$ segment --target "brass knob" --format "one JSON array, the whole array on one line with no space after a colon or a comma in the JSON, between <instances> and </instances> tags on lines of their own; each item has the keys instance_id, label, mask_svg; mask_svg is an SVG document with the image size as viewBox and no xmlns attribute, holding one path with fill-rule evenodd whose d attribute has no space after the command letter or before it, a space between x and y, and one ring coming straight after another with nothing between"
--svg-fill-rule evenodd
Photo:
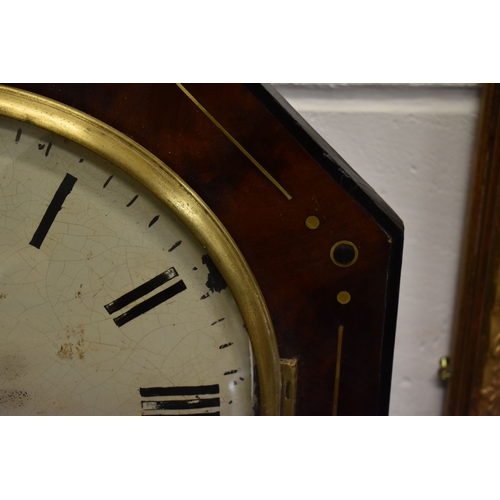
<instances>
[{"instance_id":1,"label":"brass knob","mask_svg":"<svg viewBox=\"0 0 500 500\"><path fill-rule=\"evenodd\" d=\"M450 363L450 359L448 356L444 356L440 358L440 367L438 371L438 375L442 381L447 381L451 376Z\"/></svg>"}]
</instances>

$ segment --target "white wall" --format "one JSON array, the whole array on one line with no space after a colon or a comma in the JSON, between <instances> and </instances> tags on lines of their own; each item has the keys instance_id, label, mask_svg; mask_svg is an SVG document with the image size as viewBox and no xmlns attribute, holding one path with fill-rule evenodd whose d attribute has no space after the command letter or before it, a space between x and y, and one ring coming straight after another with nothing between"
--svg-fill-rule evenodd
<instances>
[{"instance_id":1,"label":"white wall","mask_svg":"<svg viewBox=\"0 0 500 500\"><path fill-rule=\"evenodd\" d=\"M303 85L283 84L274 86L291 104L374 189L382 196L403 220L405 227L405 243L390 411L390 415L442 415L445 387L437 377L440 356L449 354L457 287L457 280L469 179L479 104L480 88L476 85Z\"/></svg>"}]
</instances>

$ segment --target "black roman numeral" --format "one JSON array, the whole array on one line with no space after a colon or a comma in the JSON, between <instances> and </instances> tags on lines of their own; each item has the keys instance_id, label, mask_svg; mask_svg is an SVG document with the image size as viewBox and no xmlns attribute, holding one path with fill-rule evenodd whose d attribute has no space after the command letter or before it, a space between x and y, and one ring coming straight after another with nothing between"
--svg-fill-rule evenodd
<instances>
[{"instance_id":1,"label":"black roman numeral","mask_svg":"<svg viewBox=\"0 0 500 500\"><path fill-rule=\"evenodd\" d=\"M161 388L160 387L146 388L140 388L140 395L145 398L175 396L190 396L203 394L207 394L211 395L219 393L219 384L212 384L214 385L198 386L181 386Z\"/></svg>"},{"instance_id":2,"label":"black roman numeral","mask_svg":"<svg viewBox=\"0 0 500 500\"><path fill-rule=\"evenodd\" d=\"M141 407L145 415L154 416L220 416L220 397L209 397L219 395L219 384L203 386L190 386L141 388L140 393L141 397L146 399L141 401ZM193 409L197 413L192 413ZM200 412L197 410L205 410Z\"/></svg>"},{"instance_id":3,"label":"black roman numeral","mask_svg":"<svg viewBox=\"0 0 500 500\"><path fill-rule=\"evenodd\" d=\"M57 214L61 209L64 202L69 193L72 191L73 187L77 180L73 175L66 174L49 205L44 215L29 244L39 249L45 238Z\"/></svg>"},{"instance_id":4,"label":"black roman numeral","mask_svg":"<svg viewBox=\"0 0 500 500\"><path fill-rule=\"evenodd\" d=\"M143 297L162 285L178 276L177 271L172 267L145 283L128 292L117 299L104 306L110 315L111 314L122 309L133 302ZM120 327L157 306L173 297L186 289L185 283L181 280L162 291L145 300L139 304L133 307L113 320L118 327Z\"/></svg>"}]
</instances>

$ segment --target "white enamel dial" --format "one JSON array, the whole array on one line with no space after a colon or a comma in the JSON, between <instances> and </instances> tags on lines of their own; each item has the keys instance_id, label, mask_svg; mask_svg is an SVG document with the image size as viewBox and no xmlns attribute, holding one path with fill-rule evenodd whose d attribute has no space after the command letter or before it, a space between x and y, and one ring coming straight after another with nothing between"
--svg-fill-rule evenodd
<instances>
[{"instance_id":1,"label":"white enamel dial","mask_svg":"<svg viewBox=\"0 0 500 500\"><path fill-rule=\"evenodd\" d=\"M251 345L240 313L234 299L201 245L169 209L123 171L84 148L45 130L0 116L0 415L186 415L190 414L223 415L254 415L256 406Z\"/></svg>"}]
</instances>

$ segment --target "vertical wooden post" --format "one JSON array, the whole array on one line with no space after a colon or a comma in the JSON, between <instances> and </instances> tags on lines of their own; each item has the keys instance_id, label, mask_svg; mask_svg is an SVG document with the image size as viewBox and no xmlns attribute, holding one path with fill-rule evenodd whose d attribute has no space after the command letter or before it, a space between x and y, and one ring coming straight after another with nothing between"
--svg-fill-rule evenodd
<instances>
[{"instance_id":1,"label":"vertical wooden post","mask_svg":"<svg viewBox=\"0 0 500 500\"><path fill-rule=\"evenodd\" d=\"M445 410L446 415L500 415L500 296L500 88L500 84L485 84L483 90L482 102L479 120L469 202L466 236L464 243L460 288L451 359L451 374Z\"/></svg>"}]
</instances>

